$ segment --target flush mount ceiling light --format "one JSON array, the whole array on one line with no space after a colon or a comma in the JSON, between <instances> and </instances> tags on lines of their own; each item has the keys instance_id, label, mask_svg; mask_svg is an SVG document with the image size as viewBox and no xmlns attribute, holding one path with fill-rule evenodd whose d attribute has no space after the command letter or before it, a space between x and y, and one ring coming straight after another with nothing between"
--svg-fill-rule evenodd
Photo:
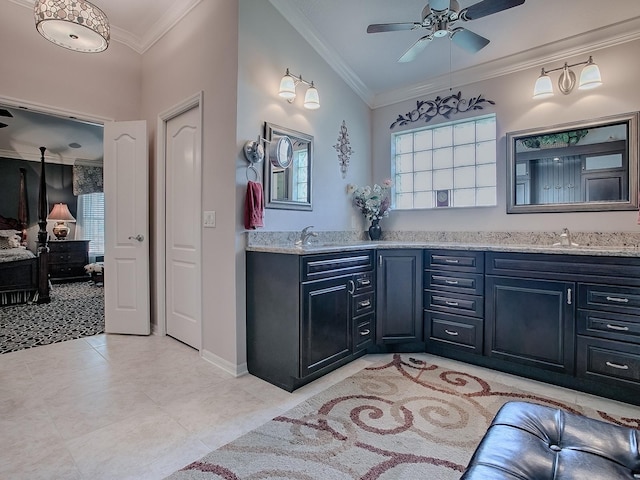
<instances>
[{"instance_id":1,"label":"flush mount ceiling light","mask_svg":"<svg viewBox=\"0 0 640 480\"><path fill-rule=\"evenodd\" d=\"M307 86L308 88L305 95L303 106L308 109L314 110L320 107L318 92L314 85L314 81L308 82L303 80L302 76L296 76L290 73L288 67L285 74L281 79L279 91L279 96L286 99L290 103L294 102L296 95L296 86L301 83Z\"/></svg>"},{"instance_id":2,"label":"flush mount ceiling light","mask_svg":"<svg viewBox=\"0 0 640 480\"><path fill-rule=\"evenodd\" d=\"M602 83L600 72L598 67L593 61L591 55L588 60L570 65L566 62L560 67L548 70L543 68L540 76L535 83L533 97L535 99L548 97L554 95L551 79L547 73L558 71L562 71L558 80L558 88L563 94L568 95L574 89L576 82L576 74L570 69L576 66L585 65L581 73L578 87L579 91L594 88L600 86Z\"/></svg>"},{"instance_id":3,"label":"flush mount ceiling light","mask_svg":"<svg viewBox=\"0 0 640 480\"><path fill-rule=\"evenodd\" d=\"M36 0L34 7L34 16L37 30L46 39L62 47L75 51L89 53L95 53L103 51L108 47L110 39L110 29L108 20L104 12L89 2L82 0Z\"/></svg>"}]
</instances>

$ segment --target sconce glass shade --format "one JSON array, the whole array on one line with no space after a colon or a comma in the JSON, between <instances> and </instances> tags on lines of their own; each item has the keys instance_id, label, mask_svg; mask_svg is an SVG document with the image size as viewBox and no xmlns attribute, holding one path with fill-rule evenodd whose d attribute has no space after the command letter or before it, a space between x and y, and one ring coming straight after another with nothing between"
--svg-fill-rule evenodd
<instances>
[{"instance_id":1,"label":"sconce glass shade","mask_svg":"<svg viewBox=\"0 0 640 480\"><path fill-rule=\"evenodd\" d=\"M280 84L279 92L279 96L280 96L288 100L294 99L296 97L295 86L295 82L293 78L288 71L282 78Z\"/></svg>"},{"instance_id":2,"label":"sconce glass shade","mask_svg":"<svg viewBox=\"0 0 640 480\"><path fill-rule=\"evenodd\" d=\"M553 95L553 88L551 79L546 73L543 68L540 77L536 81L534 88L533 97L535 99L539 99L549 97Z\"/></svg>"},{"instance_id":3,"label":"sconce glass shade","mask_svg":"<svg viewBox=\"0 0 640 480\"><path fill-rule=\"evenodd\" d=\"M592 57L589 57L588 63L583 69L580 76L579 87L577 87L581 90L595 88L602 85L602 81L600 72L597 64L593 63Z\"/></svg>"},{"instance_id":4,"label":"sconce glass shade","mask_svg":"<svg viewBox=\"0 0 640 480\"><path fill-rule=\"evenodd\" d=\"M44 37L51 42L70 50L87 53L95 53L103 51L108 47L110 39L110 26L106 15L99 8L84 0L36 0L34 7L34 16L37 30Z\"/></svg>"},{"instance_id":5,"label":"sconce glass shade","mask_svg":"<svg viewBox=\"0 0 640 480\"><path fill-rule=\"evenodd\" d=\"M306 92L303 106L308 109L313 110L318 109L320 106L319 99L319 95L317 90L314 86L312 81L312 85L308 88Z\"/></svg>"}]
</instances>

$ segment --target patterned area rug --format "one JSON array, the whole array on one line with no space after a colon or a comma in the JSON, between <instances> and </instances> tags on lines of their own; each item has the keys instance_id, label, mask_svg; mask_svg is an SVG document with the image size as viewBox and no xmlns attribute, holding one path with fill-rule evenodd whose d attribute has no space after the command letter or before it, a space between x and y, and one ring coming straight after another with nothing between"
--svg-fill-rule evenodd
<instances>
[{"instance_id":1,"label":"patterned area rug","mask_svg":"<svg viewBox=\"0 0 640 480\"><path fill-rule=\"evenodd\" d=\"M268 479L309 480L358 479L362 480L421 479L451 480L459 478L499 407L509 400L519 399L562 408L568 411L636 428L640 428L640 418L616 418L601 412L558 401L459 371L452 371L429 362L419 354L396 354L391 362L380 366L368 368L339 383L257 429L218 449L170 476L169 479L248 480Z\"/></svg>"},{"instance_id":2,"label":"patterned area rug","mask_svg":"<svg viewBox=\"0 0 640 480\"><path fill-rule=\"evenodd\" d=\"M104 288L89 282L75 282L77 283L53 284L51 291L51 302L47 304L28 304L0 307L0 353L6 353L34 347L98 334L104 332Z\"/></svg>"}]
</instances>

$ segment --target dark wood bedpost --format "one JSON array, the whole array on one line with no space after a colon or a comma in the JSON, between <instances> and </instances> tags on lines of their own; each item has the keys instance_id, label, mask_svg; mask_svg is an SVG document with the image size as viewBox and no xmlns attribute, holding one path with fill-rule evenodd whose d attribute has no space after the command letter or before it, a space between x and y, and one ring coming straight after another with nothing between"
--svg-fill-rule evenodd
<instances>
[{"instance_id":1,"label":"dark wood bedpost","mask_svg":"<svg viewBox=\"0 0 640 480\"><path fill-rule=\"evenodd\" d=\"M26 168L20 168L19 198L18 209L18 220L22 238L21 244L26 246L27 242L28 213L28 204L26 186Z\"/></svg>"},{"instance_id":2,"label":"dark wood bedpost","mask_svg":"<svg viewBox=\"0 0 640 480\"><path fill-rule=\"evenodd\" d=\"M45 147L40 147L41 155L41 166L38 205L38 221L39 229L38 233L37 250L39 267L38 282L38 303L46 303L50 302L49 278L49 260L48 262L49 249L47 243L47 228L48 205L45 169Z\"/></svg>"}]
</instances>

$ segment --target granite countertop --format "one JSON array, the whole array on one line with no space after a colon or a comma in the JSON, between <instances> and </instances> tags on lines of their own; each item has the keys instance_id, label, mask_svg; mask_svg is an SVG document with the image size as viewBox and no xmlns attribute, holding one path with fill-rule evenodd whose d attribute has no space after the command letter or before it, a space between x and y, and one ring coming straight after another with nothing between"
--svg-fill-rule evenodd
<instances>
[{"instance_id":1,"label":"granite countertop","mask_svg":"<svg viewBox=\"0 0 640 480\"><path fill-rule=\"evenodd\" d=\"M510 252L563 254L601 256L640 257L640 248L633 246L568 246L509 244L495 244L444 242L394 241L358 241L327 243L313 242L309 245L297 246L291 243L273 244L254 244L247 246L246 251L277 253L300 255L349 251L367 249L427 248L435 249L470 250Z\"/></svg>"}]
</instances>

